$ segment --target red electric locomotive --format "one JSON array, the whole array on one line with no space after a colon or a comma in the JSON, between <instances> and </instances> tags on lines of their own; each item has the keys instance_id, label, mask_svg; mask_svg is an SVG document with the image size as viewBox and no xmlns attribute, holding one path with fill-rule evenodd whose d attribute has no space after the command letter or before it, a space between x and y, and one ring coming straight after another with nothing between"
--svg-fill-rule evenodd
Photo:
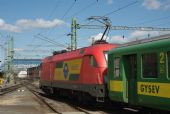
<instances>
[{"instance_id":1,"label":"red electric locomotive","mask_svg":"<svg viewBox=\"0 0 170 114\"><path fill-rule=\"evenodd\" d=\"M63 51L55 53L53 56L47 57L43 60L41 66L40 82L40 86L44 91L51 90L47 92L49 92L59 94L63 94L65 95L83 98L86 96L89 96L93 98L95 97L98 102L103 102L105 97L106 91L105 93L106 81L105 77L107 74L107 57L106 52L111 49L116 47L116 45L107 43L99 43L101 44L97 44L87 47L68 52Z\"/></svg>"}]
</instances>

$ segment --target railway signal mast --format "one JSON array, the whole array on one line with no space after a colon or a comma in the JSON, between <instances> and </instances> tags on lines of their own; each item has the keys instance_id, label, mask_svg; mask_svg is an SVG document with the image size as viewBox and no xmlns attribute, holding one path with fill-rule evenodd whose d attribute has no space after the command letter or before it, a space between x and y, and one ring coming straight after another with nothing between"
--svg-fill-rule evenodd
<instances>
[{"instance_id":1,"label":"railway signal mast","mask_svg":"<svg viewBox=\"0 0 170 114\"><path fill-rule=\"evenodd\" d=\"M71 29L71 50L75 50L77 47L77 29L83 28L84 29L105 29L105 30L100 40L99 41L105 40L104 39L104 37L106 33L109 33L109 30L132 30L147 31L170 31L170 28L163 28L147 27L137 27L121 26L112 26L110 19L108 17L100 16L92 16L87 19L89 20L97 21L99 22L103 24L104 25L88 25L90 24L85 25L77 24L77 23L76 19L74 19L72 20Z\"/></svg>"}]
</instances>

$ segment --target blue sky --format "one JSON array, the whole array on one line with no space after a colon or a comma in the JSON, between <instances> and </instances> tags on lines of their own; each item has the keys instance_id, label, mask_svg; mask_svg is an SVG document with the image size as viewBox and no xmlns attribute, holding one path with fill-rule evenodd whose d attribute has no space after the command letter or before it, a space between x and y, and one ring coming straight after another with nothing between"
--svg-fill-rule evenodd
<instances>
[{"instance_id":1,"label":"blue sky","mask_svg":"<svg viewBox=\"0 0 170 114\"><path fill-rule=\"evenodd\" d=\"M119 26L148 26L166 28L170 28L170 0L0 0L0 45L6 47L5 42L8 40L7 35L10 35L14 37L14 42L15 58L25 58L23 57L32 58L41 58L39 57L50 55L53 50L58 50L63 49L70 44L70 36L66 35L71 32L70 27L71 19L76 17L78 24L87 24L90 22L86 19L91 16L106 16L112 21L112 25ZM137 31L115 30L111 30L107 37L107 41L113 43L122 43L130 41L136 39L145 38L149 33L151 36L163 34L166 32L160 32L156 31L152 32ZM82 47L87 46L91 44L91 38L93 37L96 39L100 38L104 30L100 30L83 29L78 30L77 36L78 38L78 47ZM58 43L62 44L62 46L55 46L46 41L39 38L49 38L53 40ZM4 49L0 48L0 60L3 61L5 53ZM99 23L91 22L90 24L101 24ZM105 15L109 13L109 15ZM124 36L124 38L121 37Z\"/></svg>"}]
</instances>

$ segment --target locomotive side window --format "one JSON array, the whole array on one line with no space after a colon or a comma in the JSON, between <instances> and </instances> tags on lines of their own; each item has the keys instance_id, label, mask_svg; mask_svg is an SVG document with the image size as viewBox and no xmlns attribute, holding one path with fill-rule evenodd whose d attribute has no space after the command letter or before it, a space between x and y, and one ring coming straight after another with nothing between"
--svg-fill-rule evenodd
<instances>
[{"instance_id":1,"label":"locomotive side window","mask_svg":"<svg viewBox=\"0 0 170 114\"><path fill-rule=\"evenodd\" d=\"M57 62L56 64L56 68L63 68L63 62Z\"/></svg>"},{"instance_id":2,"label":"locomotive side window","mask_svg":"<svg viewBox=\"0 0 170 114\"><path fill-rule=\"evenodd\" d=\"M95 56L90 56L90 65L94 67L97 67L97 63L95 58L93 57Z\"/></svg>"},{"instance_id":3,"label":"locomotive side window","mask_svg":"<svg viewBox=\"0 0 170 114\"><path fill-rule=\"evenodd\" d=\"M157 65L157 54L155 53L146 53L148 54L143 54L142 57L142 67L143 71L142 71L144 79L145 78L157 78L158 77L157 70L158 72Z\"/></svg>"},{"instance_id":4,"label":"locomotive side window","mask_svg":"<svg viewBox=\"0 0 170 114\"><path fill-rule=\"evenodd\" d=\"M118 57L117 56L114 60L114 77L119 77L120 75L120 58Z\"/></svg>"},{"instance_id":5,"label":"locomotive side window","mask_svg":"<svg viewBox=\"0 0 170 114\"><path fill-rule=\"evenodd\" d=\"M170 79L170 50L167 54L168 60L168 76Z\"/></svg>"}]
</instances>

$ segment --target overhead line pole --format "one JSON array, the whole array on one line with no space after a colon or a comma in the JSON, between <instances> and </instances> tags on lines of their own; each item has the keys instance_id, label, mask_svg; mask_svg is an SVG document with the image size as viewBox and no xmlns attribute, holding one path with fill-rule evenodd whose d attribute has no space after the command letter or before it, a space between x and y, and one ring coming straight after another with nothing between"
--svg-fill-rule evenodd
<instances>
[{"instance_id":1,"label":"overhead line pole","mask_svg":"<svg viewBox=\"0 0 170 114\"><path fill-rule=\"evenodd\" d=\"M77 23L75 18L72 18L71 31L71 50L73 50L77 49L77 31L78 27L77 29Z\"/></svg>"},{"instance_id":2,"label":"overhead line pole","mask_svg":"<svg viewBox=\"0 0 170 114\"><path fill-rule=\"evenodd\" d=\"M8 40L9 39L7 43L7 51L6 49L7 53L5 61L5 75L7 79L7 82L9 82L14 78L13 75L13 63L14 49L13 50L14 46L13 48L14 40L12 36L8 36Z\"/></svg>"}]
</instances>

